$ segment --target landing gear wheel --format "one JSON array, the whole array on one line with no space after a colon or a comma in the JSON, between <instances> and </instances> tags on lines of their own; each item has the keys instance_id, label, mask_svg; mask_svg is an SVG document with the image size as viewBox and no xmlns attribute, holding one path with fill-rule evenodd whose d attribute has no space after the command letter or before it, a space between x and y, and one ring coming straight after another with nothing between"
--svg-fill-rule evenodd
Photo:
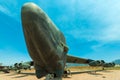
<instances>
[{"instance_id":1,"label":"landing gear wheel","mask_svg":"<svg viewBox=\"0 0 120 80\"><path fill-rule=\"evenodd\" d=\"M19 70L17 70L17 73L21 73L21 71Z\"/></svg>"},{"instance_id":2,"label":"landing gear wheel","mask_svg":"<svg viewBox=\"0 0 120 80\"><path fill-rule=\"evenodd\" d=\"M62 80L62 77L55 77L55 74L48 74L47 76L46 74L46 79L44 80Z\"/></svg>"}]
</instances>

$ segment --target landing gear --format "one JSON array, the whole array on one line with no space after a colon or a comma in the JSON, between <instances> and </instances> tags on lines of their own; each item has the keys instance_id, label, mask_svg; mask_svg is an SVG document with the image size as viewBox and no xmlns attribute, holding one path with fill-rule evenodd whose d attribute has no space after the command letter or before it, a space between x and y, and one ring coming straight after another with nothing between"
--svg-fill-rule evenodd
<instances>
[{"instance_id":1,"label":"landing gear","mask_svg":"<svg viewBox=\"0 0 120 80\"><path fill-rule=\"evenodd\" d=\"M21 70L19 70L15 71L19 74L21 73Z\"/></svg>"},{"instance_id":2,"label":"landing gear","mask_svg":"<svg viewBox=\"0 0 120 80\"><path fill-rule=\"evenodd\" d=\"M63 78L64 76L64 78L68 77L68 75L72 76L71 73L72 72L68 69L69 70L64 70Z\"/></svg>"},{"instance_id":3,"label":"landing gear","mask_svg":"<svg viewBox=\"0 0 120 80\"><path fill-rule=\"evenodd\" d=\"M48 74L47 76L46 74L46 79L44 80L62 80L62 77L56 77L55 74Z\"/></svg>"}]
</instances>

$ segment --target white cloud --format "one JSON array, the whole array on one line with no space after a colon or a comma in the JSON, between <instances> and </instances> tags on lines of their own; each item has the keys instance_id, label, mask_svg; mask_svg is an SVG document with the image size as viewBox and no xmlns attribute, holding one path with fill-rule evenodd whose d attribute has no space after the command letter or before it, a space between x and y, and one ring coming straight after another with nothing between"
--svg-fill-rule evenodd
<instances>
[{"instance_id":1,"label":"white cloud","mask_svg":"<svg viewBox=\"0 0 120 80\"><path fill-rule=\"evenodd\" d=\"M120 24L116 25L117 24L113 25L112 25L106 28L102 33L103 36L101 36L101 39L105 41L120 41L120 30L119 32L120 28Z\"/></svg>"},{"instance_id":2,"label":"white cloud","mask_svg":"<svg viewBox=\"0 0 120 80\"><path fill-rule=\"evenodd\" d=\"M1 2L0 7L0 11L11 17L17 19L15 20L19 20L20 15L20 11L21 7L20 8L21 4L22 1L18 1L14 0L15 1L11 0L7 0L3 1L5 0L0 0L0 4Z\"/></svg>"},{"instance_id":3,"label":"white cloud","mask_svg":"<svg viewBox=\"0 0 120 80\"><path fill-rule=\"evenodd\" d=\"M0 6L0 11L2 11L4 13L9 14L10 13L9 10L1 5Z\"/></svg>"},{"instance_id":4,"label":"white cloud","mask_svg":"<svg viewBox=\"0 0 120 80\"><path fill-rule=\"evenodd\" d=\"M85 26L83 25L82 27L80 24L79 28L75 23L74 26L77 26L73 29L66 32L75 38L78 39L83 39L81 38L88 40L95 40L105 42L116 41L120 41L120 30L119 32L120 26L119 22L120 20L120 10L119 6L120 4L119 0L112 1L106 0L108 1L101 0L97 0L99 1L94 1L87 3L85 2L87 1L83 1L80 3L78 0L77 4L73 4L76 2L74 2L69 4L70 6L71 11L69 11L74 13L76 14L71 16L71 19L69 16L68 18L72 20L74 19L74 20L76 19L81 20L79 19L78 18L82 18L88 20L88 23L85 24L89 24L88 28L81 28ZM75 15L80 15L79 17L75 19ZM80 4L82 3L85 5L77 5ZM82 22L79 23L82 24ZM72 24L71 26L73 26Z\"/></svg>"}]
</instances>

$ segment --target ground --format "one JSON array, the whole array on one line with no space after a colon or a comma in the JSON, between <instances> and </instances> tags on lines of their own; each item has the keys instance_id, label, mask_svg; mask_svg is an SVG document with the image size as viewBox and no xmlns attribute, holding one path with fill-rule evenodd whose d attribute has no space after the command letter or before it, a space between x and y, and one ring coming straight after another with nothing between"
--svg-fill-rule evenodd
<instances>
[{"instance_id":1,"label":"ground","mask_svg":"<svg viewBox=\"0 0 120 80\"><path fill-rule=\"evenodd\" d=\"M96 72L83 72L88 70L83 70L81 71L77 69L72 69L73 72L77 72L71 75L73 76L70 76L70 74L67 78L63 78L63 80L120 80L120 75L119 77L120 73L120 70L109 70L99 71L95 73ZM40 79L37 79L35 75L34 70L28 70L26 71L22 71L22 73L20 74L16 74L18 73L11 71L13 72L7 73L0 72L0 80L43 80L46 78L44 77Z\"/></svg>"}]
</instances>

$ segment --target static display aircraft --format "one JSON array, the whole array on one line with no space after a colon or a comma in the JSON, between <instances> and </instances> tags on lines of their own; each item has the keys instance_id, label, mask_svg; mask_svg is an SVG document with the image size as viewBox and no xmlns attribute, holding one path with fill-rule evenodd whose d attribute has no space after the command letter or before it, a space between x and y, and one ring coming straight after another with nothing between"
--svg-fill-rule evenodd
<instances>
[{"instance_id":1,"label":"static display aircraft","mask_svg":"<svg viewBox=\"0 0 120 80\"><path fill-rule=\"evenodd\" d=\"M115 63L114 62L108 63L107 63L103 60L97 60L95 61L91 61L89 64L89 66L98 67L114 67L115 65Z\"/></svg>"},{"instance_id":2,"label":"static display aircraft","mask_svg":"<svg viewBox=\"0 0 120 80\"><path fill-rule=\"evenodd\" d=\"M105 61L103 60L98 60L94 61L94 60L90 62L89 65L95 67L103 66L105 63Z\"/></svg>"},{"instance_id":3,"label":"static display aircraft","mask_svg":"<svg viewBox=\"0 0 120 80\"><path fill-rule=\"evenodd\" d=\"M12 66L11 69L12 70L14 70L18 72L18 73L22 73L21 72L22 69L27 70L27 69L31 70L31 66L33 66L33 61L28 61L30 62L26 62L22 63L24 62L19 63L15 63L13 68Z\"/></svg>"},{"instance_id":4,"label":"static display aircraft","mask_svg":"<svg viewBox=\"0 0 120 80\"><path fill-rule=\"evenodd\" d=\"M109 63L107 63L103 64L103 67L114 67L115 65L115 63L113 62Z\"/></svg>"},{"instance_id":5,"label":"static display aircraft","mask_svg":"<svg viewBox=\"0 0 120 80\"><path fill-rule=\"evenodd\" d=\"M68 55L67 54L68 50L68 46L67 46L65 38L63 34L50 19L44 11L35 4L33 3L27 3L25 4L24 4L21 10L21 16L23 29L26 42L29 53L34 62L34 66L36 71L36 74L37 78L40 78L48 74L54 75L54 80L62 80L62 77L64 70L66 62L73 63L81 63L88 64L93 60L81 58L76 57Z\"/></svg>"},{"instance_id":6,"label":"static display aircraft","mask_svg":"<svg viewBox=\"0 0 120 80\"><path fill-rule=\"evenodd\" d=\"M9 73L9 69L8 66L0 66L0 71L4 72L5 73Z\"/></svg>"}]
</instances>

